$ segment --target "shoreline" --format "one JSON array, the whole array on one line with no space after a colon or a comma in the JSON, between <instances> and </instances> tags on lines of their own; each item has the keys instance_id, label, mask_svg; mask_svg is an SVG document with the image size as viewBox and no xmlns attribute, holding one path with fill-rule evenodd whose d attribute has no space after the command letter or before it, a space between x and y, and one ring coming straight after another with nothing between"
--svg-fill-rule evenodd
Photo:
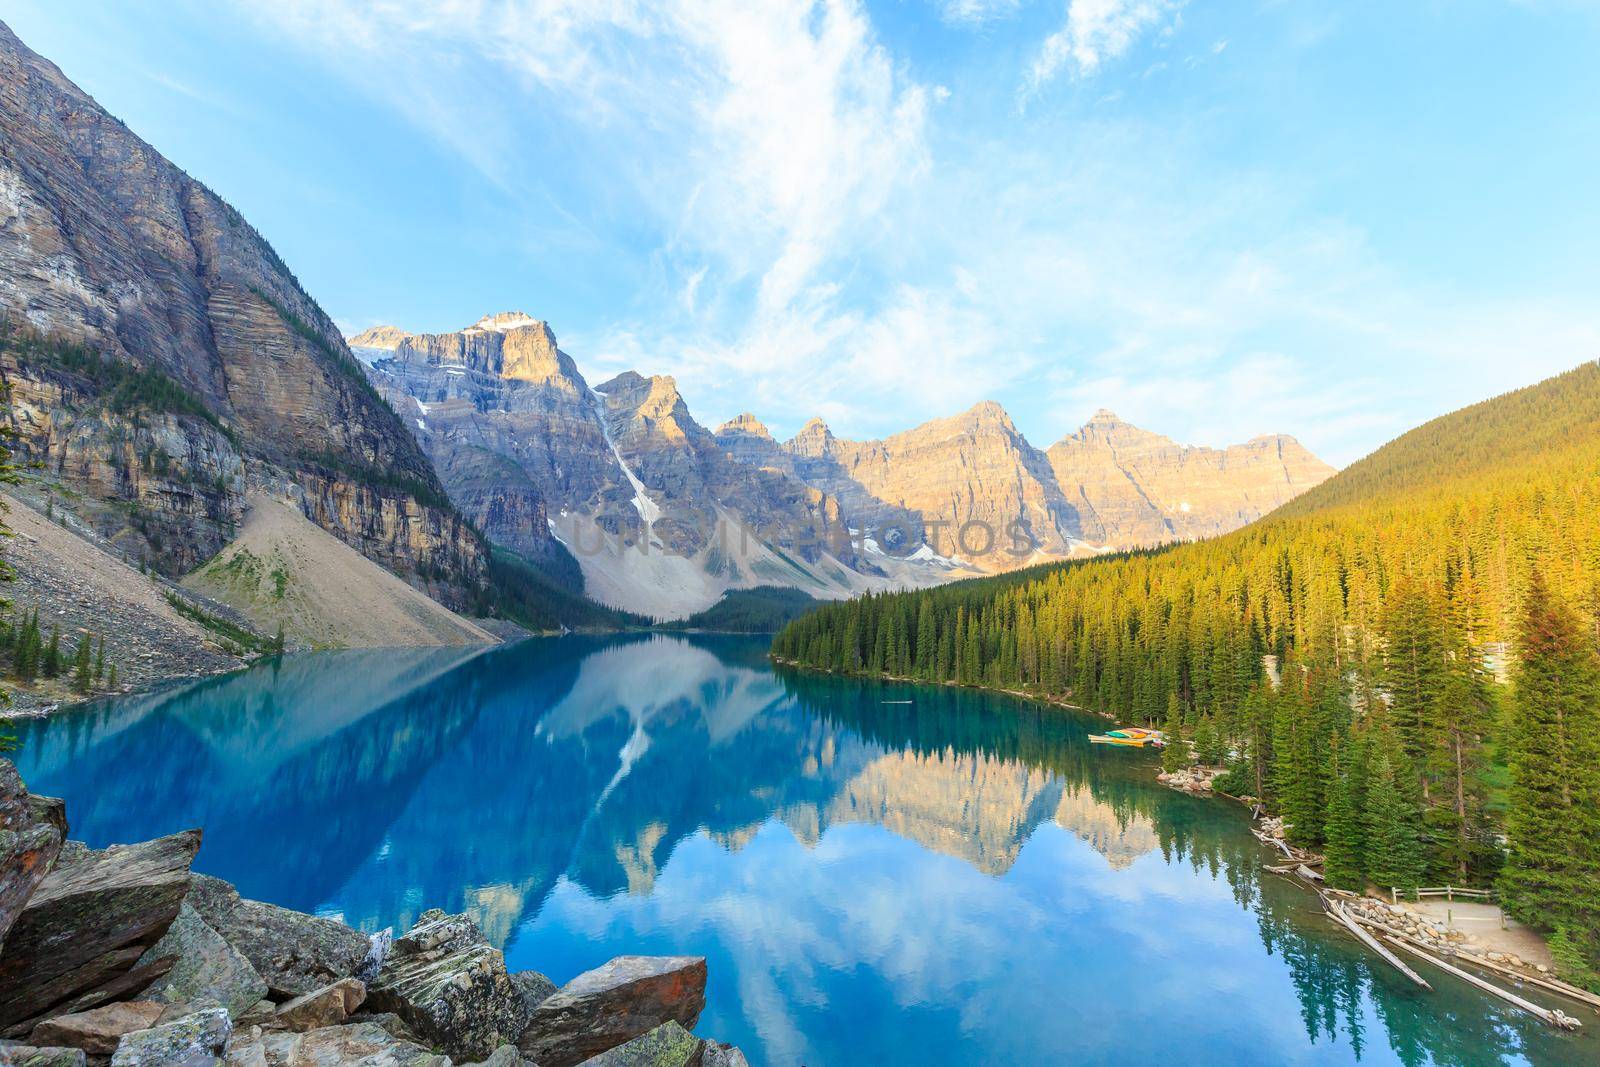
<instances>
[{"instance_id":1,"label":"shoreline","mask_svg":"<svg viewBox=\"0 0 1600 1067\"><path fill-rule=\"evenodd\" d=\"M1117 717L1099 710L1071 703L1063 699L1023 690L1005 689L946 680L939 681L884 674L853 673L818 667L779 657L769 652L767 657L769 661L780 666L795 670L838 677L882 681L889 681L906 684L966 689L990 693L997 693L1094 716L1113 722L1117 721Z\"/></svg>"},{"instance_id":2,"label":"shoreline","mask_svg":"<svg viewBox=\"0 0 1600 1067\"><path fill-rule=\"evenodd\" d=\"M1286 841L1281 818L1267 815L1259 799L1236 796L1214 789L1211 784L1221 770L1197 765L1175 776L1157 768L1154 782L1172 791L1200 798L1230 800L1249 810L1249 829L1263 849L1278 848L1288 863L1280 867L1261 860L1262 871L1278 875L1317 897L1326 912L1329 892L1398 915L1411 915L1406 905L1390 903L1365 891L1358 893L1323 887L1297 873L1304 868L1321 866L1324 857ZM1454 945L1459 936L1441 926L1436 932L1420 921L1414 921L1401 932L1436 950L1443 944L1447 955L1457 955L1475 967L1533 984L1595 1010L1595 995L1569 986L1564 991L1549 968L1542 970L1527 961L1515 959L1526 970L1516 970L1485 948L1481 955L1470 950L1467 944ZM1006 695L1117 721L1117 716L1026 691L945 681L937 682L884 674L855 674L812 666L769 654L768 659L776 665L789 669L839 677L961 688ZM1377 911L1361 920L1363 924L1378 925ZM1543 942L1546 936L1524 926Z\"/></svg>"}]
</instances>

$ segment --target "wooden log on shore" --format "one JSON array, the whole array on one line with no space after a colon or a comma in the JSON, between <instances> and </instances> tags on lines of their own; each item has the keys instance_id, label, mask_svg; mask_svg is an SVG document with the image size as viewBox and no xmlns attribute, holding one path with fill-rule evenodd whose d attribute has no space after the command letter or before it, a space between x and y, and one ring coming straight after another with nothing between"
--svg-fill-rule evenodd
<instances>
[{"instance_id":1,"label":"wooden log on shore","mask_svg":"<svg viewBox=\"0 0 1600 1067\"><path fill-rule=\"evenodd\" d=\"M1426 980L1392 952L1383 946L1347 914L1341 904L1324 899L1324 903L1330 914L1350 931L1365 945L1415 983L1423 988L1431 991L1432 987Z\"/></svg>"},{"instance_id":2,"label":"wooden log on shore","mask_svg":"<svg viewBox=\"0 0 1600 1067\"><path fill-rule=\"evenodd\" d=\"M1546 1009L1488 981L1452 965L1402 939L1386 935L1386 939L1398 947L1413 954L1484 991L1492 994L1553 1026L1570 1031L1579 1029L1582 1025L1580 1021L1556 1009Z\"/></svg>"},{"instance_id":3,"label":"wooden log on shore","mask_svg":"<svg viewBox=\"0 0 1600 1067\"><path fill-rule=\"evenodd\" d=\"M1458 949L1454 958L1471 965L1517 981L1533 985L1595 1008L1600 1008L1600 997L1594 994L1554 978L1541 975L1530 975L1471 953Z\"/></svg>"},{"instance_id":4,"label":"wooden log on shore","mask_svg":"<svg viewBox=\"0 0 1600 1067\"><path fill-rule=\"evenodd\" d=\"M1550 976L1532 975L1495 962L1457 947L1453 957L1465 963L1517 981L1533 985L1595 1008L1600 1009L1600 996ZM1397 938L1407 941L1419 948L1432 951L1434 947L1411 935L1383 923L1360 916L1355 916L1356 921L1391 938Z\"/></svg>"}]
</instances>

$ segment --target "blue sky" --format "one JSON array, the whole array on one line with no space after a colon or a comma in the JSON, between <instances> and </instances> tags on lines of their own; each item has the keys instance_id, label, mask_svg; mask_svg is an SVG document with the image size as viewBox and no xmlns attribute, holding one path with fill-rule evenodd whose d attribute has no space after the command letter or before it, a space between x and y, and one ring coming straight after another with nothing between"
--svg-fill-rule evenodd
<instances>
[{"instance_id":1,"label":"blue sky","mask_svg":"<svg viewBox=\"0 0 1600 1067\"><path fill-rule=\"evenodd\" d=\"M460 328L487 312L517 308L548 320L593 384L624 368L676 375L695 415L710 425L748 408L784 435L819 413L843 436L877 436L994 398L1044 448L1101 407L1190 443L1223 444L1273 430L1293 433L1332 462L1345 463L1425 418L1600 356L1600 4L1580 0L1207 3L1203 0L368 0L170 0L160 3L9 0L1 18L161 151L233 202L266 234L316 298L350 332L381 321L425 331Z\"/></svg>"}]
</instances>

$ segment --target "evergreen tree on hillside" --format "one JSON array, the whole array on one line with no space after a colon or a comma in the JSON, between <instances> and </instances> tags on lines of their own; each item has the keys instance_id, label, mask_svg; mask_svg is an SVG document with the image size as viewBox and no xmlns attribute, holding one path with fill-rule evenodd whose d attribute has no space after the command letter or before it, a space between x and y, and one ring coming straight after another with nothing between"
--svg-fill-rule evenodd
<instances>
[{"instance_id":1,"label":"evergreen tree on hillside","mask_svg":"<svg viewBox=\"0 0 1600 1067\"><path fill-rule=\"evenodd\" d=\"M1414 795L1413 770L1395 731L1383 730L1374 740L1366 786L1363 825L1367 873L1373 882L1383 888L1415 889L1427 864L1421 837L1421 815Z\"/></svg>"},{"instance_id":2,"label":"evergreen tree on hillside","mask_svg":"<svg viewBox=\"0 0 1600 1067\"><path fill-rule=\"evenodd\" d=\"M1573 614L1552 596L1540 575L1535 573L1528 589L1519 637L1519 655L1507 748L1512 779L1507 827L1511 851L1501 882L1508 908L1515 917L1547 929L1560 929L1571 956L1600 961L1600 903L1595 899L1600 880L1600 656Z\"/></svg>"},{"instance_id":3,"label":"evergreen tree on hillside","mask_svg":"<svg viewBox=\"0 0 1600 1067\"><path fill-rule=\"evenodd\" d=\"M1169 694L1167 714L1163 729L1166 743L1162 753L1162 767L1166 773L1171 774L1187 767L1189 763L1189 748L1182 738L1182 714L1177 694Z\"/></svg>"},{"instance_id":4,"label":"evergreen tree on hillside","mask_svg":"<svg viewBox=\"0 0 1600 1067\"><path fill-rule=\"evenodd\" d=\"M1366 887L1367 846L1365 813L1367 794L1367 763L1364 738L1353 734L1333 746L1331 792L1325 827L1325 877L1330 886L1359 892Z\"/></svg>"},{"instance_id":5,"label":"evergreen tree on hillside","mask_svg":"<svg viewBox=\"0 0 1600 1067\"><path fill-rule=\"evenodd\" d=\"M88 634L84 634L80 639L73 661L73 688L82 695L91 692L93 682L91 667L91 641Z\"/></svg>"}]
</instances>

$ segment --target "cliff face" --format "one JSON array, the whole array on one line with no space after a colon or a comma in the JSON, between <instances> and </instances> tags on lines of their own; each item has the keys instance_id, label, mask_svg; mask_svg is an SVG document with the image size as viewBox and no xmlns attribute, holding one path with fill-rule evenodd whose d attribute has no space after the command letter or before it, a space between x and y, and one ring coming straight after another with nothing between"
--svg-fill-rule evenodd
<instances>
[{"instance_id":1,"label":"cliff face","mask_svg":"<svg viewBox=\"0 0 1600 1067\"><path fill-rule=\"evenodd\" d=\"M694 420L671 378L625 373L592 390L546 324L518 311L486 316L466 329L446 334L414 334L379 326L349 339L352 347L372 362L371 379L404 417L437 468L452 500L493 540L539 560L572 551L589 594L610 605L652 615L682 616L709 605L729 587L790 583L828 596L854 592L862 576L850 570L853 556L837 501L783 472L740 463Z\"/></svg>"},{"instance_id":2,"label":"cliff face","mask_svg":"<svg viewBox=\"0 0 1600 1067\"><path fill-rule=\"evenodd\" d=\"M550 511L591 513L608 533L630 544L642 533L623 471L608 441L589 387L546 324L518 312L487 317L460 332L412 335L392 327L375 327L351 339L352 347L373 361L372 379L431 458L451 499L493 540L537 561L550 561L563 553L549 531Z\"/></svg>"},{"instance_id":3,"label":"cliff face","mask_svg":"<svg viewBox=\"0 0 1600 1067\"><path fill-rule=\"evenodd\" d=\"M83 493L85 517L125 548L170 574L189 569L221 548L240 516L249 486L291 492L309 518L378 562L447 594L473 582L481 569L478 542L444 503L442 490L421 450L373 390L333 325L266 243L232 207L162 157L0 24L0 311L11 321L0 370L13 395L19 452L70 493Z\"/></svg>"},{"instance_id":4,"label":"cliff face","mask_svg":"<svg viewBox=\"0 0 1600 1067\"><path fill-rule=\"evenodd\" d=\"M1081 519L1084 539L1123 548L1213 536L1249 523L1331 476L1335 471L1286 435L1265 436L1223 449L1182 446L1165 437L1134 427L1103 408L1083 428L1052 446L1047 453L1055 475Z\"/></svg>"},{"instance_id":5,"label":"cliff face","mask_svg":"<svg viewBox=\"0 0 1600 1067\"><path fill-rule=\"evenodd\" d=\"M889 549L926 543L935 553L969 560L991 570L1019 565L1038 554L1063 555L1069 552L1077 521L1055 483L1049 464L1024 438L998 403L984 402L957 416L930 422L882 441L855 442L837 439L815 419L785 446L802 475L840 483L836 490L851 509L886 530ZM892 536L904 527L903 537Z\"/></svg>"},{"instance_id":6,"label":"cliff face","mask_svg":"<svg viewBox=\"0 0 1600 1067\"><path fill-rule=\"evenodd\" d=\"M749 465L781 470L837 499L850 525L872 532L874 545L900 558L951 556L991 572L1039 561L1215 535L1245 525L1334 473L1290 437L1269 436L1222 450L1181 446L1164 437L1133 427L1105 411L1043 454L1028 443L999 405L983 402L957 417L935 420L878 442L837 439L821 420L813 419L791 440L778 444L753 416L740 416L717 431L723 450Z\"/></svg>"}]
</instances>

